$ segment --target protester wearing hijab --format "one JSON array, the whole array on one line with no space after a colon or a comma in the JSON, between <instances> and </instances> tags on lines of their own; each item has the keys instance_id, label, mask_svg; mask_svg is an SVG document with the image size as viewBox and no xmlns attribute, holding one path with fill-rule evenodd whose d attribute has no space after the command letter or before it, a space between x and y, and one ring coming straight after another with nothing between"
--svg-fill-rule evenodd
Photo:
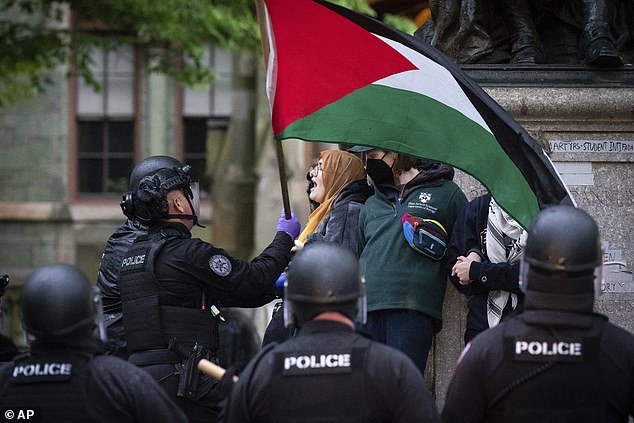
<instances>
[{"instance_id":1,"label":"protester wearing hijab","mask_svg":"<svg viewBox=\"0 0 634 423\"><path fill-rule=\"evenodd\" d=\"M337 243L349 249L358 256L359 238L359 228L358 221L361 209L366 199L374 192L367 183L365 169L362 161L356 155L340 150L326 150L321 152L319 161L311 172L311 184L309 198L312 202L320 203L310 215L304 230L295 241L296 249L303 248L304 244L319 241L324 241ZM271 342L281 342L291 337L291 332L283 325L283 318L280 307L276 306L270 323L265 332L263 340L263 346ZM280 279L280 285L284 282Z\"/></svg>"},{"instance_id":2,"label":"protester wearing hijab","mask_svg":"<svg viewBox=\"0 0 634 423\"><path fill-rule=\"evenodd\" d=\"M365 171L362 161L356 156L348 152L337 150L326 150L321 152L319 161L312 173L312 181L314 185L311 189L309 198L320 204L311 214L304 230L297 239L297 244L302 245L307 242L320 241L326 241L338 243L349 249L358 255L358 216L365 201L373 192L365 180Z\"/></svg>"}]
</instances>

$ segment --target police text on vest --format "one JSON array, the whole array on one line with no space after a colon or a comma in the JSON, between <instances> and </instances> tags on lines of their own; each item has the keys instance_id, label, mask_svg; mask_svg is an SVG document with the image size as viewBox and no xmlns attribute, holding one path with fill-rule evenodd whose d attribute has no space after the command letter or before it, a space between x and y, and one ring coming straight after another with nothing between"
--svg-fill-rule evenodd
<instances>
[{"instance_id":1,"label":"police text on vest","mask_svg":"<svg viewBox=\"0 0 634 423\"><path fill-rule=\"evenodd\" d=\"M515 354L518 355L527 354L535 356L582 356L582 344L579 342L570 342L560 341L556 342L536 341L518 341L515 342Z\"/></svg>"},{"instance_id":2,"label":"police text on vest","mask_svg":"<svg viewBox=\"0 0 634 423\"><path fill-rule=\"evenodd\" d=\"M284 369L289 370L293 368L300 369L336 368L346 367L350 367L350 354L330 354L310 355L288 356L284 358Z\"/></svg>"},{"instance_id":3,"label":"police text on vest","mask_svg":"<svg viewBox=\"0 0 634 423\"><path fill-rule=\"evenodd\" d=\"M131 256L125 258L122 263L122 267L126 267L134 265L139 265L144 263L145 261L145 254L141 255Z\"/></svg>"},{"instance_id":4,"label":"police text on vest","mask_svg":"<svg viewBox=\"0 0 634 423\"><path fill-rule=\"evenodd\" d=\"M56 363L40 363L21 365L15 366L13 370L13 378L17 377L48 376L64 376L71 375L72 365L71 363Z\"/></svg>"}]
</instances>

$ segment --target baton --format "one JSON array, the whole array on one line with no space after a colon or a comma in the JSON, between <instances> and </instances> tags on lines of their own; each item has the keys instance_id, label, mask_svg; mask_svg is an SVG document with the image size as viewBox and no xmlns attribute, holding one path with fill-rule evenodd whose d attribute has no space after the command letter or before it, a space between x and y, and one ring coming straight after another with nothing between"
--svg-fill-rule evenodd
<instances>
[{"instance_id":1,"label":"baton","mask_svg":"<svg viewBox=\"0 0 634 423\"><path fill-rule=\"evenodd\" d=\"M217 365L206 359L201 359L198 364L198 370L209 375L217 380L221 380L227 370L222 367ZM234 375L232 379L235 384L238 380L238 377Z\"/></svg>"}]
</instances>

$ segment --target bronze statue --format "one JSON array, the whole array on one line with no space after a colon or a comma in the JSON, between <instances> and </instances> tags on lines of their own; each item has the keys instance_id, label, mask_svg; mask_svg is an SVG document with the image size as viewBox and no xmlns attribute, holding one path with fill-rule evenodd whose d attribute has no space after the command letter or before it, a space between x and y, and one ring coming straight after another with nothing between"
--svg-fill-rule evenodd
<instances>
[{"instance_id":1,"label":"bronze statue","mask_svg":"<svg viewBox=\"0 0 634 423\"><path fill-rule=\"evenodd\" d=\"M601 68L618 68L626 61L631 62L634 49L632 37L634 22L634 2L629 0L429 0L433 21L426 24L417 31L416 35L434 45L460 63L501 63L524 64L553 63L578 63ZM613 38L613 34L618 34L618 39Z\"/></svg>"},{"instance_id":2,"label":"bronze statue","mask_svg":"<svg viewBox=\"0 0 634 423\"><path fill-rule=\"evenodd\" d=\"M619 52L616 48L610 32L608 10L606 0L583 0L583 15L585 24L579 44L579 55L582 62L590 66L603 67L619 67L623 65L623 60Z\"/></svg>"}]
</instances>

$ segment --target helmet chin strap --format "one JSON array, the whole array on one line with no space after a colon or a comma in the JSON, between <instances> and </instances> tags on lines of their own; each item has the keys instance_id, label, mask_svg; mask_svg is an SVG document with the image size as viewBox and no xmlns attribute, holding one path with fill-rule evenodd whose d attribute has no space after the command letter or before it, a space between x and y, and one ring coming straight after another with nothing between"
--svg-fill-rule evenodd
<instances>
[{"instance_id":1,"label":"helmet chin strap","mask_svg":"<svg viewBox=\"0 0 634 423\"><path fill-rule=\"evenodd\" d=\"M193 221L193 225L202 228L206 228L206 226L202 225L198 222L198 217L195 212L193 206L192 202L187 194L184 195L192 212L192 214L168 214L167 217L170 218L175 218L191 220Z\"/></svg>"}]
</instances>

